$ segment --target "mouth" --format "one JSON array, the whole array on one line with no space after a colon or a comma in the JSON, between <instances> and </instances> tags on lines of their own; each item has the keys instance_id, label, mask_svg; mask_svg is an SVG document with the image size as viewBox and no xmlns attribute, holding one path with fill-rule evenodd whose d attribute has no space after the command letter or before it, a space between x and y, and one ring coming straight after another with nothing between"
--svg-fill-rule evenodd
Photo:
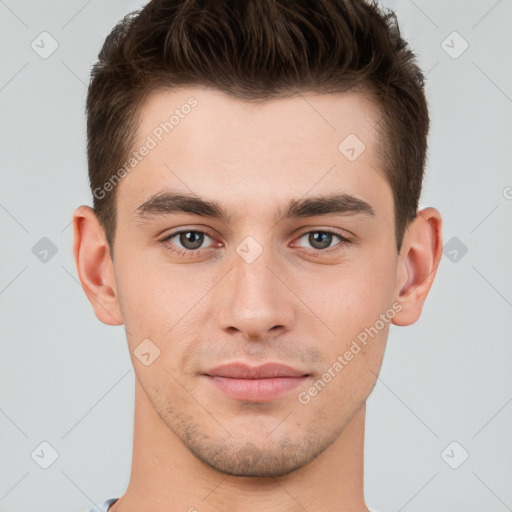
<instances>
[{"instance_id":1,"label":"mouth","mask_svg":"<svg viewBox=\"0 0 512 512\"><path fill-rule=\"evenodd\" d=\"M263 365L254 367L241 363L233 363L214 368L203 375L211 385L230 398L238 400L261 402L273 400L302 384L310 377L309 373L278 363L267 363Z\"/></svg>"}]
</instances>

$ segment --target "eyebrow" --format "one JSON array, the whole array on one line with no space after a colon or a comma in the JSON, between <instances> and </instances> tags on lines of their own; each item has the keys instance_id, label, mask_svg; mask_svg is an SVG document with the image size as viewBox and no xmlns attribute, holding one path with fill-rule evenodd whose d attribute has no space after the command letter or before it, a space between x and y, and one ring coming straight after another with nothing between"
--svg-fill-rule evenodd
<instances>
[{"instance_id":1,"label":"eyebrow","mask_svg":"<svg viewBox=\"0 0 512 512\"><path fill-rule=\"evenodd\" d=\"M233 221L234 217L218 202L203 199L195 195L181 192L165 191L154 195L137 207L134 214L138 219L145 220L157 216L171 214L184 213L213 218L227 224ZM375 218L375 212L371 205L361 199L346 193L317 196L305 199L291 199L286 206L278 210L275 217L275 223L290 218L301 218L325 215L341 215L345 216L362 215Z\"/></svg>"}]
</instances>

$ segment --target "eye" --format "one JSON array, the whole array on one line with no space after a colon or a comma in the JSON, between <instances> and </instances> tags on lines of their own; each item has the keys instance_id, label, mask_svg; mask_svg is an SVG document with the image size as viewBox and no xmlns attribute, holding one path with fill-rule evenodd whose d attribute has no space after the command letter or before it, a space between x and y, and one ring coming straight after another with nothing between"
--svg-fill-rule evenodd
<instances>
[{"instance_id":1,"label":"eye","mask_svg":"<svg viewBox=\"0 0 512 512\"><path fill-rule=\"evenodd\" d=\"M305 239L306 243L310 245L311 248L318 252L331 252L325 249L337 248L338 245L342 246L350 242L348 239L336 233L329 231L317 230L319 231L313 231L307 232L301 235L298 240ZM301 247L308 247L303 245L297 244ZM338 242L332 245L336 240L337 238Z\"/></svg>"},{"instance_id":2,"label":"eye","mask_svg":"<svg viewBox=\"0 0 512 512\"><path fill-rule=\"evenodd\" d=\"M204 241L205 237L210 238L204 232L196 231L184 231L175 234L171 239L177 237L177 239L183 248L190 250L195 250L200 248Z\"/></svg>"},{"instance_id":3,"label":"eye","mask_svg":"<svg viewBox=\"0 0 512 512\"><path fill-rule=\"evenodd\" d=\"M213 235L210 235L204 231L188 229L171 233L160 241L164 246L165 249L171 253L180 256L187 256L192 257L196 255L200 255L206 247L202 246L209 240L211 245Z\"/></svg>"}]
</instances>

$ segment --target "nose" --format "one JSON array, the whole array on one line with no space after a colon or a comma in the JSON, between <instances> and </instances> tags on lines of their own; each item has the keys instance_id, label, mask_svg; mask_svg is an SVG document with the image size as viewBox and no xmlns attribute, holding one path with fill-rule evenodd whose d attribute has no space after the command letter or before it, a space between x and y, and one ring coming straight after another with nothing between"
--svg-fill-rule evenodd
<instances>
[{"instance_id":1,"label":"nose","mask_svg":"<svg viewBox=\"0 0 512 512\"><path fill-rule=\"evenodd\" d=\"M249 262L237 254L234 255L234 264L232 269L222 281L222 286L218 289L220 307L218 311L219 327L224 330L243 334L245 338L255 340L266 339L270 336L275 336L290 329L294 320L293 294L285 284L286 278L282 269L282 263L277 260L269 249L265 249L255 261Z\"/></svg>"}]
</instances>

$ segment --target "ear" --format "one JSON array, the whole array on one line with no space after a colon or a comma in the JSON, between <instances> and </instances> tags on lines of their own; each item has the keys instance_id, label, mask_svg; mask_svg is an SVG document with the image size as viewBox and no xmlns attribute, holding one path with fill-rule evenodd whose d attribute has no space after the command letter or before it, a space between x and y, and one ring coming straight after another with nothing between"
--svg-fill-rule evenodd
<instances>
[{"instance_id":1,"label":"ear","mask_svg":"<svg viewBox=\"0 0 512 512\"><path fill-rule=\"evenodd\" d=\"M104 230L96 216L93 209L87 206L81 206L74 211L73 218L73 253L78 275L84 291L91 304L98 319L102 322L109 325L123 325L123 321L119 304L114 271L108 244Z\"/></svg>"},{"instance_id":2,"label":"ear","mask_svg":"<svg viewBox=\"0 0 512 512\"><path fill-rule=\"evenodd\" d=\"M411 325L419 319L425 300L432 285L442 256L442 219L440 213L434 208L429 207L419 211L416 218L410 224L405 234L398 264L396 290L396 300L402 305L402 309L396 314L392 321L396 325L402 326Z\"/></svg>"}]
</instances>

